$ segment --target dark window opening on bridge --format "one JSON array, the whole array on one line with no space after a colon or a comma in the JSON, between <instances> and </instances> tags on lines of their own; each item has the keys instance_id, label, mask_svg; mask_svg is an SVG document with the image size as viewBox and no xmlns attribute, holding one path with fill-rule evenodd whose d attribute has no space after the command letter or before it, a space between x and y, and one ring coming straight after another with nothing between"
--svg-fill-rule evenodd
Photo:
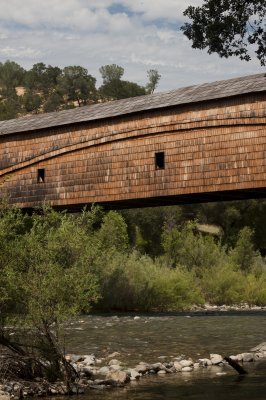
<instances>
[{"instance_id":1,"label":"dark window opening on bridge","mask_svg":"<svg viewBox=\"0 0 266 400\"><path fill-rule=\"evenodd\" d=\"M37 182L40 183L44 183L45 181L45 169L38 169L37 174Z\"/></svg>"},{"instance_id":2,"label":"dark window opening on bridge","mask_svg":"<svg viewBox=\"0 0 266 400\"><path fill-rule=\"evenodd\" d=\"M164 152L159 152L155 153L155 168L158 169L164 169L165 167L165 156Z\"/></svg>"}]
</instances>

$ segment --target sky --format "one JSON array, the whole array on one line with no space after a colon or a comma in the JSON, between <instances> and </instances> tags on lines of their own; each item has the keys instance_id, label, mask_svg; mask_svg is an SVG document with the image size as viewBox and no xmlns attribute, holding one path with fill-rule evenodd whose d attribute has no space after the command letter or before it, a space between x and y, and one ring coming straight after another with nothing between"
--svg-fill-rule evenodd
<instances>
[{"instance_id":1,"label":"sky","mask_svg":"<svg viewBox=\"0 0 266 400\"><path fill-rule=\"evenodd\" d=\"M147 70L156 69L162 76L157 91L164 91L186 86L263 72L265 72L255 57L249 62L240 61L236 58L222 59L215 55L208 55L206 51L192 49L191 44L179 29L186 20L182 13L188 5L201 5L203 0L39 0L0 0L0 63L8 59L16 62L28 70L33 64L41 62L62 68L69 65L80 65L86 68L90 74L97 78L97 86L101 86L100 66L108 64L117 64L125 69L124 79L143 85L147 84Z\"/></svg>"}]
</instances>

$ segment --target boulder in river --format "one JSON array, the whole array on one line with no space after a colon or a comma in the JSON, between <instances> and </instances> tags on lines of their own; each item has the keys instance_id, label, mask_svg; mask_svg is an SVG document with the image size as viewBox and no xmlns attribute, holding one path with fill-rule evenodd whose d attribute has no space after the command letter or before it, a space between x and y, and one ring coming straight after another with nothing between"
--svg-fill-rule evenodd
<instances>
[{"instance_id":1,"label":"boulder in river","mask_svg":"<svg viewBox=\"0 0 266 400\"><path fill-rule=\"evenodd\" d=\"M249 352L262 352L266 351L266 342L263 342L253 348L249 350L251 351Z\"/></svg>"},{"instance_id":2,"label":"boulder in river","mask_svg":"<svg viewBox=\"0 0 266 400\"><path fill-rule=\"evenodd\" d=\"M106 380L112 380L116 382L117 383L123 384L129 381L130 379L129 375L124 371L109 371L107 375L106 376Z\"/></svg>"},{"instance_id":3,"label":"boulder in river","mask_svg":"<svg viewBox=\"0 0 266 400\"><path fill-rule=\"evenodd\" d=\"M122 362L116 359L111 359L109 362L109 366L120 365L121 363Z\"/></svg>"},{"instance_id":4,"label":"boulder in river","mask_svg":"<svg viewBox=\"0 0 266 400\"><path fill-rule=\"evenodd\" d=\"M182 368L181 372L192 372L193 370L194 369L190 366L185 366L187 367L182 367Z\"/></svg>"},{"instance_id":5,"label":"boulder in river","mask_svg":"<svg viewBox=\"0 0 266 400\"><path fill-rule=\"evenodd\" d=\"M125 372L129 375L131 381L137 380L139 379L141 375L134 369L129 369Z\"/></svg>"},{"instance_id":6,"label":"boulder in river","mask_svg":"<svg viewBox=\"0 0 266 400\"><path fill-rule=\"evenodd\" d=\"M254 357L253 353L242 353L242 358L243 362L252 362L254 361Z\"/></svg>"},{"instance_id":7,"label":"boulder in river","mask_svg":"<svg viewBox=\"0 0 266 400\"><path fill-rule=\"evenodd\" d=\"M212 363L212 365L217 365L223 362L223 357L219 354L210 354L210 359Z\"/></svg>"},{"instance_id":8,"label":"boulder in river","mask_svg":"<svg viewBox=\"0 0 266 400\"><path fill-rule=\"evenodd\" d=\"M193 362L190 360L182 360L179 362L183 369L183 367L189 367L193 366Z\"/></svg>"}]
</instances>

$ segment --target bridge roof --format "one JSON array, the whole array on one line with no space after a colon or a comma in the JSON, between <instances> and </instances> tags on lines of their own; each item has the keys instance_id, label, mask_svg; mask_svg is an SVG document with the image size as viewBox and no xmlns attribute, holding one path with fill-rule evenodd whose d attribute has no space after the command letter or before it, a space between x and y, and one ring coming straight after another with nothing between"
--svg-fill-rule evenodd
<instances>
[{"instance_id":1,"label":"bridge roof","mask_svg":"<svg viewBox=\"0 0 266 400\"><path fill-rule=\"evenodd\" d=\"M31 116L22 117L15 119L0 122L0 135L5 135L14 133L30 131L85 122L105 119L149 110L158 109L193 103L203 102L209 100L225 98L242 95L250 93L266 92L266 75L263 73L243 77L191 86L165 92L125 99L90 105L73 109Z\"/></svg>"}]
</instances>

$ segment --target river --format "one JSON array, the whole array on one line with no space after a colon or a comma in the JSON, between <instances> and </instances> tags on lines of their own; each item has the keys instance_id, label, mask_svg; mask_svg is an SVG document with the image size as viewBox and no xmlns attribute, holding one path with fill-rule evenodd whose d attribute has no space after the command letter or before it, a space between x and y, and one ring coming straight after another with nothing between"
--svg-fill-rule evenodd
<instances>
[{"instance_id":1,"label":"river","mask_svg":"<svg viewBox=\"0 0 266 400\"><path fill-rule=\"evenodd\" d=\"M213 314L143 315L138 317L131 315L102 316L96 315L84 317L79 321L68 326L66 340L66 349L68 353L83 354L89 354L93 353L99 358L105 357L112 352L119 352L120 356L116 357L131 368L141 361L154 363L160 361L169 360L182 354L193 359L208 357L210 353L218 353L224 355L230 355L248 351L253 347L266 340L266 313L253 313L249 312L236 315L225 313L218 315ZM231 400L235 399L248 400L266 400L266 362L250 363L244 367L249 371L247 376L239 377L231 367L225 368L226 375L218 376L216 370L202 369L187 374L182 373L160 376L150 376L144 377L138 382L131 383L124 388L101 391L89 391L82 399L99 400L135 400L139 399L144 400L174 399L205 400L211 399L220 400Z\"/></svg>"}]
</instances>

